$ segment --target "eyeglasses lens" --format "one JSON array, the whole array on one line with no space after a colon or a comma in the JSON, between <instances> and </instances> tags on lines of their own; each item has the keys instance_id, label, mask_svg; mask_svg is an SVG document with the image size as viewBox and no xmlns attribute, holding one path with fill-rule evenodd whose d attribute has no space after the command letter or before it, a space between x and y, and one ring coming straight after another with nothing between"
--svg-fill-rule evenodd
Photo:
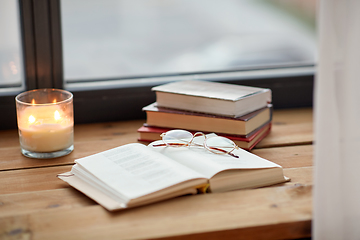
<instances>
[{"instance_id":1,"label":"eyeglasses lens","mask_svg":"<svg viewBox=\"0 0 360 240\"><path fill-rule=\"evenodd\" d=\"M218 154L223 154L231 152L235 147L235 143L231 140L223 137L211 137L207 139L205 145L206 143L206 148L211 151Z\"/></svg>"},{"instance_id":2,"label":"eyeglasses lens","mask_svg":"<svg viewBox=\"0 0 360 240\"><path fill-rule=\"evenodd\" d=\"M163 136L163 140L167 145L175 147L180 147L185 145L189 143L191 140L193 136L190 132L182 130L173 130L166 132L167 133Z\"/></svg>"}]
</instances>

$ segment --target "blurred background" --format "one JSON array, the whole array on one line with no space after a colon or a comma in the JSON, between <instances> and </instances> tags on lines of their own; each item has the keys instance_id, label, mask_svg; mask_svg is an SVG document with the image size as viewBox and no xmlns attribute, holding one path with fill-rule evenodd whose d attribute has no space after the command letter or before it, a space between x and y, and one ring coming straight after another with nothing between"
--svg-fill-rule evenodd
<instances>
[{"instance_id":1,"label":"blurred background","mask_svg":"<svg viewBox=\"0 0 360 240\"><path fill-rule=\"evenodd\" d=\"M222 72L231 71L247 68L256 69L272 67L316 64L316 1L310 0L165 0L61 0L61 13L64 78L66 82L93 81L105 79L125 79L152 76L177 75L187 73ZM0 29L2 33L0 39L0 87L20 84L23 80L22 52L18 8L17 0L0 1Z\"/></svg>"},{"instance_id":2,"label":"blurred background","mask_svg":"<svg viewBox=\"0 0 360 240\"><path fill-rule=\"evenodd\" d=\"M0 87L20 85L23 81L23 67L22 44L20 34L20 21L18 11L18 2L15 0L6 0L4 1L0 1L0 68Z\"/></svg>"}]
</instances>

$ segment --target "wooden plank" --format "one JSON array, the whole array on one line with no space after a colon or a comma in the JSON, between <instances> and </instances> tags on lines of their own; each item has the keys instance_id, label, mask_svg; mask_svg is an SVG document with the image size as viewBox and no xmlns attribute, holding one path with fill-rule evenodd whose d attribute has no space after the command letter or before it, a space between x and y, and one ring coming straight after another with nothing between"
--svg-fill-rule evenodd
<instances>
[{"instance_id":1,"label":"wooden plank","mask_svg":"<svg viewBox=\"0 0 360 240\"><path fill-rule=\"evenodd\" d=\"M74 150L70 155L53 159L33 159L25 157L21 154L17 132L16 130L0 131L0 152L1 156L0 163L0 170L6 170L50 166L54 166L72 164L74 160L80 158L103 151L129 143L137 142L138 135L136 130L142 125L143 120L137 120L133 121L129 121L109 123L84 124L75 126L75 131Z\"/></svg>"},{"instance_id":2,"label":"wooden plank","mask_svg":"<svg viewBox=\"0 0 360 240\"><path fill-rule=\"evenodd\" d=\"M89 206L98 204L92 200L73 188L65 188L61 189L56 189L39 191L25 192L9 194L0 194L0 217L31 213L45 211L53 209L70 209Z\"/></svg>"},{"instance_id":3,"label":"wooden plank","mask_svg":"<svg viewBox=\"0 0 360 240\"><path fill-rule=\"evenodd\" d=\"M49 190L28 191L6 194L4 193L0 194L0 216L6 216L42 211L52 208L65 208L63 209L82 207L96 204L92 200L81 193L65 185L61 185L65 188L57 188L50 186L55 183L58 186L57 180L49 183ZM304 186L312 184L312 175L313 167L305 167L303 168L289 168L284 170L286 176L291 177L291 181L285 184L279 184L274 186L279 187L288 186Z\"/></svg>"},{"instance_id":4,"label":"wooden plank","mask_svg":"<svg viewBox=\"0 0 360 240\"><path fill-rule=\"evenodd\" d=\"M284 168L293 168L302 167L313 166L313 145L302 145L298 146L277 147L271 148L255 149L251 152L259 156L276 163L280 165Z\"/></svg>"},{"instance_id":5,"label":"wooden plank","mask_svg":"<svg viewBox=\"0 0 360 240\"><path fill-rule=\"evenodd\" d=\"M178 240L182 239L191 240L205 239L207 240L230 239L242 239L246 240L251 239L300 239L306 239L311 237L311 221L306 220L304 221L299 221L268 225L237 229L208 232L207 232L168 237L160 238L155 239L162 240Z\"/></svg>"},{"instance_id":6,"label":"wooden plank","mask_svg":"<svg viewBox=\"0 0 360 240\"><path fill-rule=\"evenodd\" d=\"M312 134L310 133L312 130L312 109L304 108L306 109L275 110L273 116L273 125L272 132L266 139L265 143L262 143L263 146L278 144L283 140L283 144L290 144L305 142L307 143L312 141ZM136 131L146 120L135 120L132 121L86 124L75 125L75 142L90 141L96 141L106 139L116 139L127 138L127 134L137 134ZM9 147L18 147L19 143L17 130L12 130L0 131L0 150ZM293 134L299 134L298 138ZM290 135L287 139L286 135ZM137 139L132 139L130 140L134 141ZM295 139L290 139L295 137Z\"/></svg>"},{"instance_id":7,"label":"wooden plank","mask_svg":"<svg viewBox=\"0 0 360 240\"><path fill-rule=\"evenodd\" d=\"M313 120L313 109L311 108L294 108L290 109L280 109L274 110L273 118L273 122L277 125L290 124L307 123L311 123Z\"/></svg>"},{"instance_id":8,"label":"wooden plank","mask_svg":"<svg viewBox=\"0 0 360 240\"><path fill-rule=\"evenodd\" d=\"M12 129L10 130L4 130L0 131L0 151L9 147L19 146L19 143L18 130Z\"/></svg>"},{"instance_id":9,"label":"wooden plank","mask_svg":"<svg viewBox=\"0 0 360 240\"><path fill-rule=\"evenodd\" d=\"M33 239L125 239L147 239L177 236L196 236L200 238L216 232L216 236L222 239L227 236L227 233L236 234L237 239L246 239L250 236L255 239L264 237L265 232L270 233L265 239L293 238L308 237L310 233L312 209L311 196L312 186L291 186L291 187L269 188L264 188L253 190L234 191L225 193L190 196L181 197L167 201L133 209L111 213L96 205L69 209L53 209L32 213L0 217L0 236L9 237L27 237ZM291 230L299 229L293 232L288 229L291 225ZM266 230L263 234L260 230Z\"/></svg>"},{"instance_id":10,"label":"wooden plank","mask_svg":"<svg viewBox=\"0 0 360 240\"><path fill-rule=\"evenodd\" d=\"M142 124L145 120L130 121L106 123L75 125L75 147L74 152L67 156L55 159L47 160L30 159L23 156L20 151L18 135L16 130L0 131L0 153L2 157L0 161L0 170L4 170L62 165L73 163L75 159L113 148L121 145L133 142L137 142L138 135L136 131ZM312 140L312 113L311 109L300 109L296 110L277 110L274 114L274 125L269 136L259 143L258 148L302 144L311 144Z\"/></svg>"},{"instance_id":11,"label":"wooden plank","mask_svg":"<svg viewBox=\"0 0 360 240\"><path fill-rule=\"evenodd\" d=\"M285 183L285 185L293 186L306 185L312 185L313 183L313 167L305 167L301 168L290 168L284 169L284 175L290 178L292 180L289 182Z\"/></svg>"},{"instance_id":12,"label":"wooden plank","mask_svg":"<svg viewBox=\"0 0 360 240\"><path fill-rule=\"evenodd\" d=\"M97 204L83 194L65 185L61 185L65 188L54 187L49 184L49 190L45 190L27 191L0 195L0 217L22 214L42 211L56 208L63 209L70 209L79 208ZM282 187L292 187L312 185L312 175L313 167L305 167L303 168L290 168L284 170L285 175L291 178L291 181L284 184L278 184L273 186L265 187L263 188ZM57 182L51 181L57 185L59 186ZM208 206L212 208L216 208L216 206ZM247 190L238 190L241 191L249 191Z\"/></svg>"},{"instance_id":13,"label":"wooden plank","mask_svg":"<svg viewBox=\"0 0 360 240\"><path fill-rule=\"evenodd\" d=\"M153 239L227 239L231 238L242 239L269 239L310 237L311 231L312 197L313 169L312 164L313 150L312 141L312 109L288 109L274 111L273 126L271 134L258 145L259 148L251 152L283 166L285 175L291 178L290 182L257 189L235 191L223 193L180 197L159 203L114 213L109 212L56 177L58 173L69 171L75 159L128 143L137 141L136 129L146 120L106 123L75 125L75 149L73 153L65 157L49 160L28 159L21 155L16 130L0 131L0 218L0 239L58 239L67 238L82 239L117 238L136 239L140 238Z\"/></svg>"},{"instance_id":14,"label":"wooden plank","mask_svg":"<svg viewBox=\"0 0 360 240\"><path fill-rule=\"evenodd\" d=\"M138 137L137 133L137 129L141 127L146 120L135 120L131 121L124 121L103 123L89 124L83 124L75 126L75 142L106 140L114 139L129 138L126 136L133 136L136 138L131 138L132 142L136 141L137 137Z\"/></svg>"},{"instance_id":15,"label":"wooden plank","mask_svg":"<svg viewBox=\"0 0 360 240\"><path fill-rule=\"evenodd\" d=\"M137 137L136 133L132 133L125 136L112 139L100 139L96 141L79 142L75 142L74 147L74 151L70 154L66 156L58 158L50 159L36 159L28 158L22 155L19 146L15 147L10 147L0 150L1 157L0 164L0 170L7 170L29 168L49 166L53 166L73 164L75 159L81 158L93 154L123 145L128 143L135 142Z\"/></svg>"},{"instance_id":16,"label":"wooden plank","mask_svg":"<svg viewBox=\"0 0 360 240\"><path fill-rule=\"evenodd\" d=\"M69 185L57 178L57 174L66 172L71 170L71 166L61 166L57 167L37 168L31 169L27 169L8 171L4 171L0 172L0 182L3 184L0 184L0 194L15 193L46 190L65 188L70 187Z\"/></svg>"},{"instance_id":17,"label":"wooden plank","mask_svg":"<svg viewBox=\"0 0 360 240\"><path fill-rule=\"evenodd\" d=\"M312 124L306 123L300 124L295 124L291 126L285 125L281 125L276 127L274 126L268 136L264 138L261 142L255 146L255 149L262 148L274 147L283 146L302 145L307 144L313 144L313 137Z\"/></svg>"},{"instance_id":18,"label":"wooden plank","mask_svg":"<svg viewBox=\"0 0 360 240\"><path fill-rule=\"evenodd\" d=\"M91 141L95 141L105 139L112 139L127 138L127 135L132 134L136 134L136 138L137 136L136 130L146 121L144 120L134 120L130 121L124 121L104 123L80 124L74 126L74 142ZM19 146L19 139L17 129L9 130L0 131L0 148L15 147ZM131 139L133 141L137 139Z\"/></svg>"},{"instance_id":19,"label":"wooden plank","mask_svg":"<svg viewBox=\"0 0 360 240\"><path fill-rule=\"evenodd\" d=\"M23 170L10 171L0 172L0 180L2 183L0 186L0 194L6 194L37 191L56 189L66 188L70 187L69 185L57 178L57 174L69 171L71 168L71 166L61 166L59 167L43 168L39 168ZM284 169L284 173L287 177L291 178L291 182L287 183L287 185L306 184L312 184L312 167L304 167L302 168L294 168Z\"/></svg>"},{"instance_id":20,"label":"wooden plank","mask_svg":"<svg viewBox=\"0 0 360 240\"><path fill-rule=\"evenodd\" d=\"M312 108L301 108L299 109L294 109L278 110L274 111L273 120L273 126L270 134L257 145L256 148L272 147L279 146L285 146L303 144L312 144L313 140L313 123Z\"/></svg>"},{"instance_id":21,"label":"wooden plank","mask_svg":"<svg viewBox=\"0 0 360 240\"><path fill-rule=\"evenodd\" d=\"M33 159L25 157L20 153L20 146L0 149L0 153L2 157L0 161L0 170L8 170L39 167L50 166L55 166L73 164L75 159L81 158L87 156L119 146L127 143L136 142L137 133L133 132L131 133L127 133L116 138L103 138L98 140L86 141L81 141L75 142L75 146L74 150L70 155L58 158L45 160L43 159ZM299 162L301 167L303 163L302 156L303 156L308 160L307 164L310 164L312 157L312 149L311 145L306 145L304 146L297 146L286 148L277 148L273 150L261 149L254 149L252 152L271 161L273 161L285 167L296 167ZM287 166L288 163L292 166Z\"/></svg>"},{"instance_id":22,"label":"wooden plank","mask_svg":"<svg viewBox=\"0 0 360 240\"><path fill-rule=\"evenodd\" d=\"M71 156L67 156L70 165L50 167L41 169L26 169L12 170L0 172L0 181L7 184L0 185L0 193L10 193L26 191L30 191L45 190L57 188L58 180L56 177L57 174L68 171L71 167L74 160ZM254 153L278 164L286 168L292 168L307 167L312 165L312 145L306 145L302 146L297 146L277 148L269 148L256 150ZM55 164L60 160L54 159L55 160L36 160L23 157L23 161L26 161L30 163L36 163L40 164L43 161L45 162L41 164ZM83 150L80 154L89 153L95 151L96 145L87 143L83 147L88 149L87 151ZM110 146L103 143L101 147L105 148ZM46 184L55 186L45 187ZM74 156L79 156L74 152ZM9 161L3 161L4 163Z\"/></svg>"},{"instance_id":23,"label":"wooden plank","mask_svg":"<svg viewBox=\"0 0 360 240\"><path fill-rule=\"evenodd\" d=\"M0 165L0 170L6 170L28 168L48 166L54 166L72 164L74 160L80 158L103 151L128 143L137 142L137 129L142 123L141 119L134 121L130 121L111 123L83 124L75 126L75 137L74 150L70 155L53 159L33 159L25 157L21 154L17 131L13 130L5 131L0 132L0 152L1 156Z\"/></svg>"}]
</instances>

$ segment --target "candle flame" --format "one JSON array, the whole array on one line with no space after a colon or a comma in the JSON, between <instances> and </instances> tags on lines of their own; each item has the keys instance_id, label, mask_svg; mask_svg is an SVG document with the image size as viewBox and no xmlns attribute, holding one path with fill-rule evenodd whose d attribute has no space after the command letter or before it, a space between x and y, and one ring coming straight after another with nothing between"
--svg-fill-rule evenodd
<instances>
[{"instance_id":1,"label":"candle flame","mask_svg":"<svg viewBox=\"0 0 360 240\"><path fill-rule=\"evenodd\" d=\"M56 103L57 102L55 98L53 101L53 103Z\"/></svg>"},{"instance_id":2,"label":"candle flame","mask_svg":"<svg viewBox=\"0 0 360 240\"><path fill-rule=\"evenodd\" d=\"M58 121L58 120L62 119L61 118L60 114L58 110L57 109L54 113L54 119Z\"/></svg>"},{"instance_id":3,"label":"candle flame","mask_svg":"<svg viewBox=\"0 0 360 240\"><path fill-rule=\"evenodd\" d=\"M32 99L31 104L34 105L35 105L35 101L36 100Z\"/></svg>"},{"instance_id":4,"label":"candle flame","mask_svg":"<svg viewBox=\"0 0 360 240\"><path fill-rule=\"evenodd\" d=\"M28 119L29 124L31 124L35 122L36 120L36 118L34 116L30 115Z\"/></svg>"}]
</instances>

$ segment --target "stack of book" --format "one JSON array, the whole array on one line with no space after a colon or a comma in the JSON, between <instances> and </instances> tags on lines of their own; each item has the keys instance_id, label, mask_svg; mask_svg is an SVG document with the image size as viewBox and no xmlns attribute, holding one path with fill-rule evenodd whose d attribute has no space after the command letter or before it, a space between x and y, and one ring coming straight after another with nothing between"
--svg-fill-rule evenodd
<instances>
[{"instance_id":1,"label":"stack of book","mask_svg":"<svg viewBox=\"0 0 360 240\"><path fill-rule=\"evenodd\" d=\"M140 141L150 142L161 139L160 134L172 129L183 129L193 132L216 133L217 135L226 137L232 140L240 147L247 150L251 150L259 142L270 133L272 117L271 90L267 89L214 82L192 80L190 81L184 81L174 82L158 86L152 89L156 94L156 102L149 105L143 108L147 115L146 123L138 130Z\"/></svg>"}]
</instances>

